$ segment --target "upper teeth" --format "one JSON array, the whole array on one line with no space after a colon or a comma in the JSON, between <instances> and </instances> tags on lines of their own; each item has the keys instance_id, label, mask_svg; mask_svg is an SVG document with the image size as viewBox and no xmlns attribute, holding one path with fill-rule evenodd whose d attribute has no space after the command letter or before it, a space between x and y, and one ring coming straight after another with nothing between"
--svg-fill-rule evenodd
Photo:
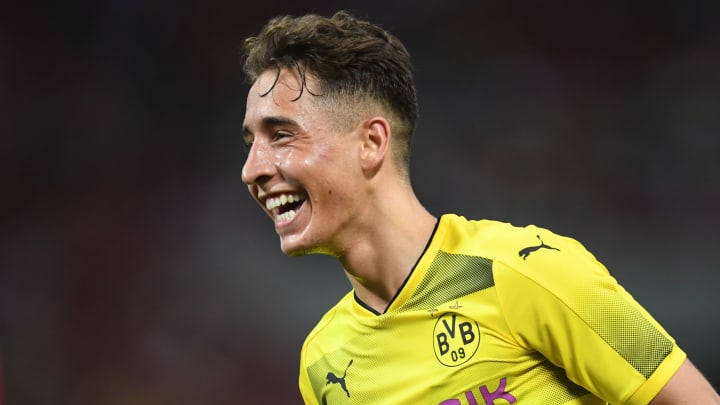
<instances>
[{"instance_id":1,"label":"upper teeth","mask_svg":"<svg viewBox=\"0 0 720 405\"><path fill-rule=\"evenodd\" d=\"M266 207L268 210L272 210L289 203L297 202L301 201L300 195L296 194L283 194L279 196L272 198L268 198L266 201Z\"/></svg>"}]
</instances>

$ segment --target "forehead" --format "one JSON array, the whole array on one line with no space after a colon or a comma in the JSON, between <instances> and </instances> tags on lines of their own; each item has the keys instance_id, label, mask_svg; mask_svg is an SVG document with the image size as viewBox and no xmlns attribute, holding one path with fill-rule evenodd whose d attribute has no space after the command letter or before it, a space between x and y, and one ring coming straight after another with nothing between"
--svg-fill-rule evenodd
<instances>
[{"instance_id":1,"label":"forehead","mask_svg":"<svg viewBox=\"0 0 720 405\"><path fill-rule=\"evenodd\" d=\"M283 69L279 72L273 70L269 70L260 75L250 88L247 98L245 124L249 125L253 122L269 116L307 114L318 108L312 100L313 96L307 94L307 88L303 89L303 80L295 70Z\"/></svg>"},{"instance_id":2,"label":"forehead","mask_svg":"<svg viewBox=\"0 0 720 405\"><path fill-rule=\"evenodd\" d=\"M288 101L296 99L302 89L302 79L296 70L283 69L276 71L271 69L264 72L255 80L248 94L248 101L256 97L261 98L272 96L274 98Z\"/></svg>"}]
</instances>

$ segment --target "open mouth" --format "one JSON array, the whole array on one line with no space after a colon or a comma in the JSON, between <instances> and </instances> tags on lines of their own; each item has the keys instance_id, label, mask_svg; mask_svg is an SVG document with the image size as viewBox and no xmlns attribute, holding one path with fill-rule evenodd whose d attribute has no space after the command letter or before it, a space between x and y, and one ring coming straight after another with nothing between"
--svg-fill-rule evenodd
<instances>
[{"instance_id":1,"label":"open mouth","mask_svg":"<svg viewBox=\"0 0 720 405\"><path fill-rule=\"evenodd\" d=\"M282 194L277 196L267 199L265 203L267 210L271 212L274 218L276 223L291 221L295 216L298 210L304 201L304 197L298 194Z\"/></svg>"}]
</instances>

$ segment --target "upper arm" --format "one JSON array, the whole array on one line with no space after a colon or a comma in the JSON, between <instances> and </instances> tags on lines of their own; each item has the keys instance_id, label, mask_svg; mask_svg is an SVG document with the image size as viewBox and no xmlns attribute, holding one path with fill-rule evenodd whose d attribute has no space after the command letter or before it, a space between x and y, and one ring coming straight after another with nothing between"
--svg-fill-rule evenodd
<instances>
[{"instance_id":1,"label":"upper arm","mask_svg":"<svg viewBox=\"0 0 720 405\"><path fill-rule=\"evenodd\" d=\"M692 363L686 359L682 365L658 394L651 402L650 405L693 405L697 404L720 405L720 397L710 384Z\"/></svg>"}]
</instances>

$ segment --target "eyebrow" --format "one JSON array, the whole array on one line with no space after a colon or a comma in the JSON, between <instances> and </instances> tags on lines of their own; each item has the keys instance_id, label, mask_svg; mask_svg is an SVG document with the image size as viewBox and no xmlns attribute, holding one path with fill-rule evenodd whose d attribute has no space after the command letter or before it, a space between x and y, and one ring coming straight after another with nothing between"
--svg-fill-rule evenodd
<instances>
[{"instance_id":1,"label":"eyebrow","mask_svg":"<svg viewBox=\"0 0 720 405\"><path fill-rule=\"evenodd\" d=\"M260 123L260 128L266 128L283 125L288 125L297 126L298 124L296 121L286 117L280 116L269 116L263 118ZM243 125L242 134L244 138L248 136L253 135L253 133L247 125Z\"/></svg>"}]
</instances>

